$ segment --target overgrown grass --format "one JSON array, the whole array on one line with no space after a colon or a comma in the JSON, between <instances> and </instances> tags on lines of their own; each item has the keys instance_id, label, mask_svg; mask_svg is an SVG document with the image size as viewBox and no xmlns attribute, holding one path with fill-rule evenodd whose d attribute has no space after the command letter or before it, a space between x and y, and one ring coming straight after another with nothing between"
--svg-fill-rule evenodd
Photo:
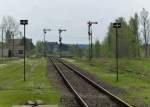
<instances>
[{"instance_id":1,"label":"overgrown grass","mask_svg":"<svg viewBox=\"0 0 150 107\"><path fill-rule=\"evenodd\" d=\"M52 87L47 75L47 61L44 59L40 58L38 59L27 59L26 64L26 82L23 81L23 61L22 59L14 60L10 60L4 61L4 64L0 64L0 107L12 107L12 105L19 105L24 104L29 100L41 100L47 104L58 104L60 95L59 90Z\"/></svg>"},{"instance_id":2,"label":"overgrown grass","mask_svg":"<svg viewBox=\"0 0 150 107\"><path fill-rule=\"evenodd\" d=\"M139 105L143 103L144 102L150 105L150 59L139 59L141 60L135 59L120 59L119 62L119 80L120 81L116 82L116 74L115 63L115 59L95 59L91 62L90 62L86 59L77 59L77 58L73 60L68 59L68 60L87 71L96 75L102 80L112 85L113 86L121 88L127 91L127 95L121 96L119 96L128 102L133 105Z\"/></svg>"}]
</instances>

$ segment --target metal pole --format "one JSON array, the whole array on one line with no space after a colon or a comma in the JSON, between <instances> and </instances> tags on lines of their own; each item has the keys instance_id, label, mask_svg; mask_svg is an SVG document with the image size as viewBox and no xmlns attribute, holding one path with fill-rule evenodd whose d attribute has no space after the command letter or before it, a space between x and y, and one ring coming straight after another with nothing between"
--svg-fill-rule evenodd
<instances>
[{"instance_id":1,"label":"metal pole","mask_svg":"<svg viewBox=\"0 0 150 107\"><path fill-rule=\"evenodd\" d=\"M51 31L51 29L44 29L46 28L43 29L44 37L43 43L44 47L44 57L47 57L47 53L48 51L46 43L46 39L45 38L47 31Z\"/></svg>"},{"instance_id":2,"label":"metal pole","mask_svg":"<svg viewBox=\"0 0 150 107\"><path fill-rule=\"evenodd\" d=\"M46 47L45 36L46 33L44 31L44 57L46 57Z\"/></svg>"},{"instance_id":3,"label":"metal pole","mask_svg":"<svg viewBox=\"0 0 150 107\"><path fill-rule=\"evenodd\" d=\"M3 64L3 27L2 29L2 46L1 51L2 49L1 53L2 61Z\"/></svg>"},{"instance_id":4,"label":"metal pole","mask_svg":"<svg viewBox=\"0 0 150 107\"><path fill-rule=\"evenodd\" d=\"M90 20L88 23L88 30L89 42L89 60L91 60L91 38L90 34L91 36L90 27Z\"/></svg>"},{"instance_id":5,"label":"metal pole","mask_svg":"<svg viewBox=\"0 0 150 107\"><path fill-rule=\"evenodd\" d=\"M26 81L26 74L25 69L26 71L25 66L25 57L26 51L25 53L26 45L26 41L25 32L26 28L25 30L25 24L24 26L24 81Z\"/></svg>"},{"instance_id":6,"label":"metal pole","mask_svg":"<svg viewBox=\"0 0 150 107\"><path fill-rule=\"evenodd\" d=\"M93 49L92 36L92 30L91 33L91 61L93 57Z\"/></svg>"},{"instance_id":7,"label":"metal pole","mask_svg":"<svg viewBox=\"0 0 150 107\"><path fill-rule=\"evenodd\" d=\"M60 55L60 59L62 57L61 50L61 31L59 31L59 47Z\"/></svg>"},{"instance_id":8,"label":"metal pole","mask_svg":"<svg viewBox=\"0 0 150 107\"><path fill-rule=\"evenodd\" d=\"M116 80L117 82L119 80L118 73L118 28L116 26L116 67L117 73L116 71L117 75Z\"/></svg>"},{"instance_id":9,"label":"metal pole","mask_svg":"<svg viewBox=\"0 0 150 107\"><path fill-rule=\"evenodd\" d=\"M12 32L13 40L13 58L14 56L14 34Z\"/></svg>"},{"instance_id":10,"label":"metal pole","mask_svg":"<svg viewBox=\"0 0 150 107\"><path fill-rule=\"evenodd\" d=\"M92 29L91 28L92 24L98 24L98 22L93 22L89 21L88 24L88 28L89 42L89 60L91 61L93 57L93 47L92 38L93 40L92 35Z\"/></svg>"},{"instance_id":11,"label":"metal pole","mask_svg":"<svg viewBox=\"0 0 150 107\"><path fill-rule=\"evenodd\" d=\"M62 58L62 41L60 44L60 58Z\"/></svg>"},{"instance_id":12,"label":"metal pole","mask_svg":"<svg viewBox=\"0 0 150 107\"><path fill-rule=\"evenodd\" d=\"M62 39L61 34L63 31L67 31L65 29L61 30L63 29L58 29L59 33L59 46L60 56L61 59L62 55L62 46L63 44L62 43Z\"/></svg>"},{"instance_id":13,"label":"metal pole","mask_svg":"<svg viewBox=\"0 0 150 107\"><path fill-rule=\"evenodd\" d=\"M90 34L89 36L89 61L90 59L91 54L90 45Z\"/></svg>"}]
</instances>

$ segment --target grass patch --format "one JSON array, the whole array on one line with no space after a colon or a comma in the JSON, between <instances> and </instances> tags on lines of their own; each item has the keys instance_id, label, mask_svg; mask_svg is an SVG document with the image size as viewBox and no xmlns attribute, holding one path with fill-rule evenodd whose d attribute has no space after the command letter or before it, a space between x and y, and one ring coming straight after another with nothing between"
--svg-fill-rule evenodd
<instances>
[{"instance_id":1,"label":"grass patch","mask_svg":"<svg viewBox=\"0 0 150 107\"><path fill-rule=\"evenodd\" d=\"M23 60L21 59L14 60L10 60L3 62L6 64L1 64L0 69L0 107L12 107L12 105L19 105L24 104L29 100L41 100L47 104L58 104L59 102L60 94L58 89L55 89L52 87L47 75L48 71L47 70L47 60L40 58L38 59L27 59L26 64L26 82L23 81Z\"/></svg>"},{"instance_id":2,"label":"grass patch","mask_svg":"<svg viewBox=\"0 0 150 107\"><path fill-rule=\"evenodd\" d=\"M96 75L102 80L112 85L113 86L124 89L125 90L129 93L128 94L124 96L118 96L120 97L128 102L133 105L135 105L143 103L143 102L150 105L150 84L149 86L150 80L150 59L139 59L141 60L133 59L120 59L119 62L119 82L116 82L116 74L115 63L115 59L95 59L91 62L90 62L86 59L79 59L77 58L73 60L67 59L67 60L76 65L82 68L86 71L87 71Z\"/></svg>"}]
</instances>

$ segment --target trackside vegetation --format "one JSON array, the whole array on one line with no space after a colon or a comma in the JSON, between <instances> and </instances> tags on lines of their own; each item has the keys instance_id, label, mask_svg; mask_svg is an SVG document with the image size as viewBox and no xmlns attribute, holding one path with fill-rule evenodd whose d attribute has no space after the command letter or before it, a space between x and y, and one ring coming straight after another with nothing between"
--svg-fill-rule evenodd
<instances>
[{"instance_id":1,"label":"trackside vegetation","mask_svg":"<svg viewBox=\"0 0 150 107\"><path fill-rule=\"evenodd\" d=\"M101 80L115 87L119 87L117 88L122 89L125 91L125 94L115 94L117 95L126 101L133 105L139 106L150 105L150 84L149 86L150 80L150 59L120 59L119 62L119 80L117 83L116 80L115 59L105 58L97 59L93 59L92 62L90 62L86 59L82 58L84 59L74 58L76 59L69 59L67 60L88 72L94 74Z\"/></svg>"},{"instance_id":2,"label":"trackside vegetation","mask_svg":"<svg viewBox=\"0 0 150 107\"><path fill-rule=\"evenodd\" d=\"M25 83L23 80L23 61L22 59L14 60L10 60L4 61L4 64L0 64L0 103L0 107L12 107L12 105L21 105L25 104L28 100L34 101L37 100L41 100L46 104L58 104L59 99L60 95L59 90L52 87L51 84L50 80L49 80L47 75L48 71L47 66L47 60L43 58L44 59L40 58L29 59L28 57L26 64L26 75L27 79Z\"/></svg>"}]
</instances>

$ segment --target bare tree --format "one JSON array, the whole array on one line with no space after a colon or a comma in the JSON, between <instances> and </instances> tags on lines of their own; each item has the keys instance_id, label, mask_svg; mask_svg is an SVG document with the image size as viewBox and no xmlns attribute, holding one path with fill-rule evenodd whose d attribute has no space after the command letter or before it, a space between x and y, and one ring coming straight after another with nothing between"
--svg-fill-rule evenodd
<instances>
[{"instance_id":1,"label":"bare tree","mask_svg":"<svg viewBox=\"0 0 150 107\"><path fill-rule=\"evenodd\" d=\"M135 42L134 46L135 44L135 56L141 57L140 56L140 41L139 28L139 17L137 13L135 13L134 17L131 17L129 22L130 28L134 36L133 40L134 38L134 44Z\"/></svg>"},{"instance_id":2,"label":"bare tree","mask_svg":"<svg viewBox=\"0 0 150 107\"><path fill-rule=\"evenodd\" d=\"M147 24L147 35L148 35L146 39L147 39L147 45L148 55L150 55L149 47L150 41L150 19Z\"/></svg>"},{"instance_id":3,"label":"bare tree","mask_svg":"<svg viewBox=\"0 0 150 107\"><path fill-rule=\"evenodd\" d=\"M19 23L11 16L4 16L2 22L1 26L3 27L6 35L6 41L8 38L12 38L10 34L12 31L14 35L17 35L19 32ZM8 37L7 38L7 36L8 36Z\"/></svg>"},{"instance_id":4,"label":"bare tree","mask_svg":"<svg viewBox=\"0 0 150 107\"><path fill-rule=\"evenodd\" d=\"M148 11L146 11L143 7L143 9L140 14L141 14L141 18L140 22L141 20L142 30L144 41L145 55L147 58L148 54L148 42L149 42L148 38L149 38L150 27L149 16L148 18L149 14Z\"/></svg>"}]
</instances>

